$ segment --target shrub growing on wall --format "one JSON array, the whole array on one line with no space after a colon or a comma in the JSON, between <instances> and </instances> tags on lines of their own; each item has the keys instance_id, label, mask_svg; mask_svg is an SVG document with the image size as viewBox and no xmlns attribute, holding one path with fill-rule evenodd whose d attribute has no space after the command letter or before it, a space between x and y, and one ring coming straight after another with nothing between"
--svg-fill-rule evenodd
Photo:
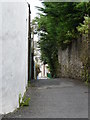
<instances>
[{"instance_id":1,"label":"shrub growing on wall","mask_svg":"<svg viewBox=\"0 0 90 120\"><path fill-rule=\"evenodd\" d=\"M89 60L89 56L90 58L89 53L90 52L89 49L90 46L89 45L90 39L88 38L88 34L90 34L89 31L90 27L89 29L90 19L90 17L89 16L85 16L84 19L83 23L80 23L80 24L77 28L80 33L81 35L82 33L83 39L82 40L83 44L82 49L84 49L83 54L82 52L81 60L83 64L83 67L82 76L87 82L90 81L89 68L90 65Z\"/></svg>"}]
</instances>

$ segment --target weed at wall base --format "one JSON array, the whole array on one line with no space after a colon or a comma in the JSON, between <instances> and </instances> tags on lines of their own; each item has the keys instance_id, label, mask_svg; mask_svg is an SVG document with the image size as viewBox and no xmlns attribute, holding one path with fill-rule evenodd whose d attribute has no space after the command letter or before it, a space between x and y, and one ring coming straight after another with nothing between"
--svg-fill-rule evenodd
<instances>
[{"instance_id":1,"label":"weed at wall base","mask_svg":"<svg viewBox=\"0 0 90 120\"><path fill-rule=\"evenodd\" d=\"M27 100L25 94L22 98L21 92L19 95L19 108L25 106L29 106L29 104L30 98L27 98Z\"/></svg>"}]
</instances>

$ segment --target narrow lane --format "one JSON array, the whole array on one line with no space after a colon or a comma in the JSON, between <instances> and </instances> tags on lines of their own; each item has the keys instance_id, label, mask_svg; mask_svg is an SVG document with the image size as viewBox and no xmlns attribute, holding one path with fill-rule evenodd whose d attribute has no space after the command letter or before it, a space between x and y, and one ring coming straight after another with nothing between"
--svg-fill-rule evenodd
<instances>
[{"instance_id":1,"label":"narrow lane","mask_svg":"<svg viewBox=\"0 0 90 120\"><path fill-rule=\"evenodd\" d=\"M26 96L31 98L29 107L23 107L16 111L12 113L5 116L6 117L24 118L88 118L88 87L81 82L77 80L70 79L66 79L62 78L60 79L41 79L37 81L31 85L33 87L29 87L27 92L26 95Z\"/></svg>"}]
</instances>

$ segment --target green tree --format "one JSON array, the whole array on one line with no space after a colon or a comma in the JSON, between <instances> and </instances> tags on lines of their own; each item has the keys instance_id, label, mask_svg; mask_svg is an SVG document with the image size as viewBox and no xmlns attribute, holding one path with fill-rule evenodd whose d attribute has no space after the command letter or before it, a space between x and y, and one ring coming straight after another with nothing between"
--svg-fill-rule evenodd
<instances>
[{"instance_id":1,"label":"green tree","mask_svg":"<svg viewBox=\"0 0 90 120\"><path fill-rule=\"evenodd\" d=\"M88 14L89 15L90 6L89 8L90 3L80 3L68 2L62 3L64 2L56 3L48 2L44 2L43 5L44 6L43 8L37 7L39 11L42 11L42 13L39 13L39 17L36 17L35 20L34 20L37 26L37 30L40 37L39 44L40 49L41 47L41 54L42 52L41 59L46 63L48 63L52 76L57 76L57 68L59 64L58 63L58 48L64 49L68 47L68 46L73 40L77 39L78 35L77 26L80 24L78 23L82 23L84 19L84 16Z\"/></svg>"}]
</instances>

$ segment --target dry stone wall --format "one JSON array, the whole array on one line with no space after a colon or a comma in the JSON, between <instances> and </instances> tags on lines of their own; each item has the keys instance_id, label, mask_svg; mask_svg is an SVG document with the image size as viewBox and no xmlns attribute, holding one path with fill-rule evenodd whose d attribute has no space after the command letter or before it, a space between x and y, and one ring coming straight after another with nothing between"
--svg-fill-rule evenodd
<instances>
[{"instance_id":1,"label":"dry stone wall","mask_svg":"<svg viewBox=\"0 0 90 120\"><path fill-rule=\"evenodd\" d=\"M67 49L63 50L59 49L58 52L58 59L61 67L60 68L60 74L58 74L62 77L76 78L79 79L85 79L86 76L85 76L87 73L86 74L87 70L86 70L88 66L88 58L89 54L87 53L89 53L88 49L89 51L88 42L88 36L84 36L82 37L81 38L77 40L73 40L72 42Z\"/></svg>"}]
</instances>

